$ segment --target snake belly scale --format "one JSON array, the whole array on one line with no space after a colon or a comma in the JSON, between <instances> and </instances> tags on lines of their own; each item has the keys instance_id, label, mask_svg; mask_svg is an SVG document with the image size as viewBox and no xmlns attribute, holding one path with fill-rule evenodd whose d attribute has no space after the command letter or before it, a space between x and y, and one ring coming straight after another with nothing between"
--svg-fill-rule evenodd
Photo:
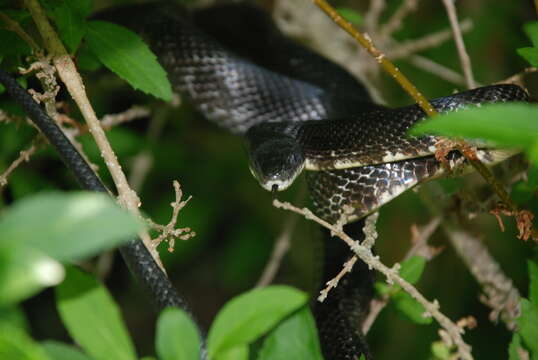
<instances>
[{"instance_id":1,"label":"snake belly scale","mask_svg":"<svg viewBox=\"0 0 538 360\"><path fill-rule=\"evenodd\" d=\"M398 109L389 109L373 103L366 89L354 78L339 66L284 37L265 13L256 7L245 5L226 5L189 14L179 7L165 3L134 6L107 11L98 16L134 29L144 37L169 75L174 90L184 95L211 121L246 140L251 171L263 187L269 190L284 190L304 169L316 213L331 222L339 217L345 205L352 205L356 210L349 219L348 229L355 238L361 238L362 217L419 183L442 175L444 170L433 155L437 137L407 138L406 130L426 116L416 104ZM368 269L358 264L331 294L325 304L315 304L315 314L322 342L323 354L327 360L352 360L364 353L368 359L373 358L359 328L372 293L372 282ZM525 101L528 95L520 88L511 84L481 88L434 100L433 105L440 111L456 110L468 105L502 101ZM325 278L332 278L350 254L337 241L327 240ZM490 164L510 156L509 152L480 149L479 156ZM449 159L454 165L465 162L457 153L449 153Z\"/></svg>"}]
</instances>

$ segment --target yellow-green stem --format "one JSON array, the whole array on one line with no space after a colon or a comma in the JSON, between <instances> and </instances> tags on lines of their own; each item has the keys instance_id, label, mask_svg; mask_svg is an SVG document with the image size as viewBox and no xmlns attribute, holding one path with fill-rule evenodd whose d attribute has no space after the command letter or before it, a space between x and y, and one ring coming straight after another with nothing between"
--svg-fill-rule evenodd
<instances>
[{"instance_id":1,"label":"yellow-green stem","mask_svg":"<svg viewBox=\"0 0 538 360\"><path fill-rule=\"evenodd\" d=\"M346 20L325 0L313 0L316 5L321 9L337 24L355 39L361 46L365 48L384 69L389 73L429 116L433 116L437 114L437 112L430 103L393 63L380 51L376 48L368 36L361 33L350 23Z\"/></svg>"}]
</instances>

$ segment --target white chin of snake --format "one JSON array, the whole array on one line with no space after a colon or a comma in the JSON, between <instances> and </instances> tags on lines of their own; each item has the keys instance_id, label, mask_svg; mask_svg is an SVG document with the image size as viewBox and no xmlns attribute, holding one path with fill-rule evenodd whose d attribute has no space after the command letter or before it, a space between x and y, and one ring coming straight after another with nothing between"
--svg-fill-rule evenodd
<instances>
[{"instance_id":1,"label":"white chin of snake","mask_svg":"<svg viewBox=\"0 0 538 360\"><path fill-rule=\"evenodd\" d=\"M270 180L264 183L259 182L261 186L268 191L274 191L272 190L278 191L282 191L287 189L293 182L295 178L284 181L282 180Z\"/></svg>"}]
</instances>

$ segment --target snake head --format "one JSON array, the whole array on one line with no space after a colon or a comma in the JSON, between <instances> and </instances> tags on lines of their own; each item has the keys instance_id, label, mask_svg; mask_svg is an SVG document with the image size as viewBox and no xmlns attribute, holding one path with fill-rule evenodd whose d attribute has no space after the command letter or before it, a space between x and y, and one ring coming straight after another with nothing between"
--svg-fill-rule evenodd
<instances>
[{"instance_id":1,"label":"snake head","mask_svg":"<svg viewBox=\"0 0 538 360\"><path fill-rule=\"evenodd\" d=\"M281 191L287 189L294 181L304 168L305 160L300 146L293 137L285 136L274 137L258 136L251 134L247 134L249 165L250 171L264 189L271 191Z\"/></svg>"}]
</instances>

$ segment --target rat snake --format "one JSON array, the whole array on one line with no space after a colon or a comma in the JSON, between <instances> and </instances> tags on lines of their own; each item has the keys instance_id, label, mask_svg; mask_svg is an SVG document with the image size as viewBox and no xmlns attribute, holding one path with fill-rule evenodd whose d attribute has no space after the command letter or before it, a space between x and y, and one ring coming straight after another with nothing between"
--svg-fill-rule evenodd
<instances>
[{"instance_id":1,"label":"rat snake","mask_svg":"<svg viewBox=\"0 0 538 360\"><path fill-rule=\"evenodd\" d=\"M264 12L255 7L243 5L227 5L186 14L182 8L167 4L146 4L110 10L100 14L98 18L112 21L133 29L144 37L166 70L175 91L185 95L210 120L229 131L245 137L252 173L266 190L284 190L304 169L316 213L328 221L340 219L344 205L351 205L355 211L348 215L346 230L356 238L362 238L362 218L405 191L422 182L442 175L445 169L434 157L436 136L406 137L406 131L426 115L416 104L393 110L373 103L366 89L355 79L339 66L284 37ZM324 303L314 305L324 357L331 360L356 359L362 354L371 359L366 342L358 329L372 294L372 277L365 264L357 264ZM122 249L122 254L137 277L154 295L159 306L185 306L167 279L157 270L138 240L134 240ZM455 110L474 104L509 101L526 101L526 91L514 85L498 85L480 88L433 100L432 104L440 112ZM325 241L326 251L324 278L332 278L350 254L341 241ZM479 158L489 164L508 158L510 152L483 148L478 151ZM91 190L106 191L98 179L79 176L80 183ZM464 159L456 153L449 153L451 165L464 164ZM72 168L76 172L82 167L85 173L92 172L76 161ZM32 104L25 104L36 112L33 117L44 117ZM68 151L64 157L68 164L73 155ZM62 148L70 148L67 143L57 148L62 154Z\"/></svg>"}]
</instances>

